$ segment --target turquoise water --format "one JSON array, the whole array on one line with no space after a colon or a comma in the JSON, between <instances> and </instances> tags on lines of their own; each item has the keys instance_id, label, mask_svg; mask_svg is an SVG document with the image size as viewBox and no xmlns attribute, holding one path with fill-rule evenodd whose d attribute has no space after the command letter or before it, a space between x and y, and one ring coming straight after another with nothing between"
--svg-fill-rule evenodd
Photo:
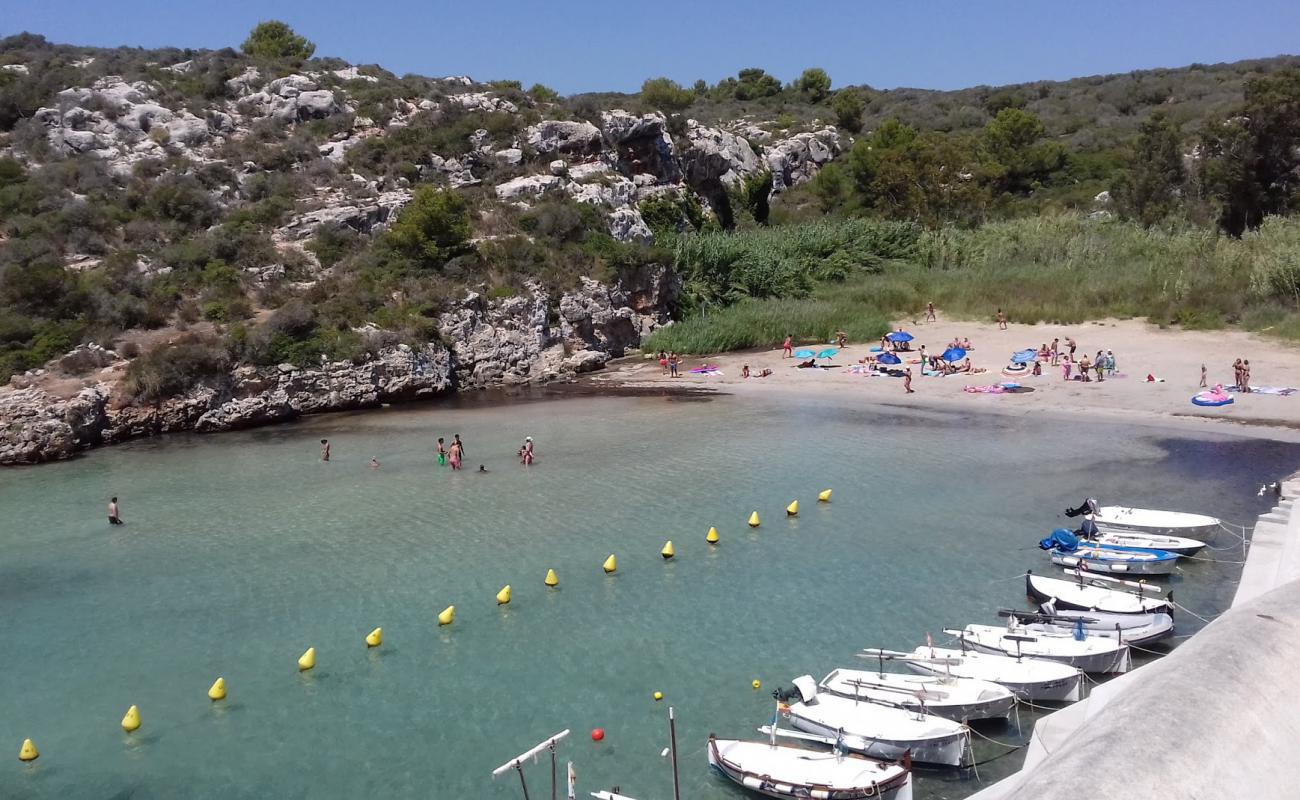
<instances>
[{"instance_id":1,"label":"turquoise water","mask_svg":"<svg viewBox=\"0 0 1300 800\"><path fill-rule=\"evenodd\" d=\"M706 734L747 736L771 714L769 690L807 671L818 678L865 646L911 648L945 626L995 620L996 608L1023 604L1019 572L1048 565L1034 545L1081 496L1209 513L1244 522L1268 507L1253 489L1296 468L1300 452L1294 445L1247 440L1171 439L1166 432L1078 422L885 413L830 404L599 398L497 405L466 403L325 417L295 425L215 436L181 436L105 449L68 463L0 473L0 796L21 798L505 798L519 795L515 777L490 780L491 769L561 728L574 730L559 756L575 761L583 790L617 786L642 800L670 797L665 706L677 708L684 797L703 800L743 796L704 767ZM1207 616L1228 605L1239 565L1196 561L1173 578L1180 603ZM471 467L486 463L488 475L437 468L430 455L435 436L463 435ZM963 797L979 784L940 774L922 779L923 797ZM526 434L537 438L538 464L525 470L512 455ZM549 771L544 762L526 772L535 796L549 796ZM31 767L13 758L23 738L33 737L43 756ZM133 702L141 708L143 728L126 736L117 723ZM204 694L216 675L225 676L231 697L215 705ZM119 494L126 526L109 528L103 506ZM300 675L294 662L309 645L318 649L318 667ZM361 640L376 625L384 626L385 645L369 652ZM981 768L985 780L1015 767L1014 755ZM439 629L435 614L455 603L456 623ZM333 462L316 459L321 436L333 440ZM610 552L619 556L618 574L604 576L600 564ZM987 732L1002 741L1024 740L1012 726ZM493 595L508 582L515 600L498 608ZM671 537L678 557L665 564L658 550ZM551 566L560 574L557 591L541 584ZM703 541L710 524L722 534L716 549ZM757 508L764 524L752 532L743 522ZM787 520L782 508L797 497L802 512ZM816 491L830 487L833 503L816 504ZM587 735L596 726L608 733L599 745Z\"/></svg>"}]
</instances>

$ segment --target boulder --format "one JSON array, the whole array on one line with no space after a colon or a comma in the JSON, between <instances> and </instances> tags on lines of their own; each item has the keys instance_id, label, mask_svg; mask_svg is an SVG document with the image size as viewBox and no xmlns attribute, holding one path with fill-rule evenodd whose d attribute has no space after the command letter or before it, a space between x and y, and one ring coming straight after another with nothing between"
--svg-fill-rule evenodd
<instances>
[{"instance_id":1,"label":"boulder","mask_svg":"<svg viewBox=\"0 0 1300 800\"><path fill-rule=\"evenodd\" d=\"M772 144L765 153L765 160L772 174L774 194L801 184L811 179L823 165L843 151L839 135L833 126L818 131L801 133Z\"/></svg>"},{"instance_id":2,"label":"boulder","mask_svg":"<svg viewBox=\"0 0 1300 800\"><path fill-rule=\"evenodd\" d=\"M451 95L446 100L467 110L491 113L496 112L517 113L518 107L513 103L486 93L475 92Z\"/></svg>"},{"instance_id":3,"label":"boulder","mask_svg":"<svg viewBox=\"0 0 1300 800\"><path fill-rule=\"evenodd\" d=\"M564 178L552 175L533 175L513 179L497 185L494 190L499 200L517 200L530 197L539 197L562 190L566 182Z\"/></svg>"},{"instance_id":4,"label":"boulder","mask_svg":"<svg viewBox=\"0 0 1300 800\"><path fill-rule=\"evenodd\" d=\"M680 169L672 140L667 130L667 122L662 114L655 112L638 116L622 110L602 112L601 135L613 152L617 169L625 175L649 174L658 183L674 183L680 180Z\"/></svg>"},{"instance_id":5,"label":"boulder","mask_svg":"<svg viewBox=\"0 0 1300 800\"><path fill-rule=\"evenodd\" d=\"M609 219L609 228L611 236L622 242L652 242L653 234L648 227L639 211L631 208L618 208L611 213Z\"/></svg>"},{"instance_id":6,"label":"boulder","mask_svg":"<svg viewBox=\"0 0 1300 800\"><path fill-rule=\"evenodd\" d=\"M584 121L545 120L528 128L526 134L527 145L540 155L564 154L573 155L593 155L601 150L601 131L594 124Z\"/></svg>"},{"instance_id":7,"label":"boulder","mask_svg":"<svg viewBox=\"0 0 1300 800\"><path fill-rule=\"evenodd\" d=\"M729 188L740 182L742 178L762 170L762 163L746 139L722 130L701 126L692 122L687 132L681 158L686 181L703 191L708 191L720 184Z\"/></svg>"}]
</instances>

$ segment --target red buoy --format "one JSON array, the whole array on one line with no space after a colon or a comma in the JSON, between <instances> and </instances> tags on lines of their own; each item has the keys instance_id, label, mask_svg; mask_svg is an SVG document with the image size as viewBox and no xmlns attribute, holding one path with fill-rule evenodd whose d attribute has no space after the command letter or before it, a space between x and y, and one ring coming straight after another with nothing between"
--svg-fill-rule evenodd
<instances>
[{"instance_id":1,"label":"red buoy","mask_svg":"<svg viewBox=\"0 0 1300 800\"><path fill-rule=\"evenodd\" d=\"M602 741L605 735L605 732L603 728L596 728L592 730L591 735L592 740L597 742Z\"/></svg>"}]
</instances>

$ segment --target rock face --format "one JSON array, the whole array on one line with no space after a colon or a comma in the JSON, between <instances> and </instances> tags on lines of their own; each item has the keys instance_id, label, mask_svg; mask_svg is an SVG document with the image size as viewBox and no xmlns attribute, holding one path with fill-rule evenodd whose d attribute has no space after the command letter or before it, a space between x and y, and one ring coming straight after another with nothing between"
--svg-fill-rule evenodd
<instances>
[{"instance_id":1,"label":"rock face","mask_svg":"<svg viewBox=\"0 0 1300 800\"><path fill-rule=\"evenodd\" d=\"M528 145L540 155L562 154L583 156L599 154L601 141L601 131L589 122L546 120L527 129L526 138Z\"/></svg>"},{"instance_id":2,"label":"rock face","mask_svg":"<svg viewBox=\"0 0 1300 800\"><path fill-rule=\"evenodd\" d=\"M26 378L0 389L0 464L28 464L68 458L87 447L176 431L219 431L269 424L307 414L369 407L385 402L428 398L451 391L552 380L602 367L610 358L621 356L669 318L667 313L681 288L674 273L665 267L651 266L623 271L614 287L588 279L554 303L540 285L530 285L523 296L493 301L473 292L440 317L440 340L452 342L450 349L434 341L417 348L404 345L385 348L361 363L338 362L307 369L286 364L275 367L240 366L224 378L153 406L125 403L114 383L101 380L70 398L56 398ZM111 351L86 345L60 359L61 368L80 371L119 363Z\"/></svg>"},{"instance_id":3,"label":"rock face","mask_svg":"<svg viewBox=\"0 0 1300 800\"><path fill-rule=\"evenodd\" d=\"M686 180L692 185L710 190L718 185L730 187L738 183L744 177L761 170L762 164L747 140L732 133L699 125L692 122L686 136L687 143L682 152Z\"/></svg>"},{"instance_id":4,"label":"rock face","mask_svg":"<svg viewBox=\"0 0 1300 800\"><path fill-rule=\"evenodd\" d=\"M680 167L672 139L668 132L666 118L657 112L637 116L621 110L602 112L601 135L612 151L619 171L629 177L643 174L652 176L658 183L675 183L681 179Z\"/></svg>"},{"instance_id":5,"label":"rock face","mask_svg":"<svg viewBox=\"0 0 1300 800\"><path fill-rule=\"evenodd\" d=\"M285 240L303 240L311 237L319 226L326 224L344 226L363 234L373 233L382 228L392 216L409 202L412 195L409 190L402 189L379 193L369 200L334 192L323 195L320 200L320 207L297 215L277 230L278 237Z\"/></svg>"},{"instance_id":6,"label":"rock face","mask_svg":"<svg viewBox=\"0 0 1300 800\"><path fill-rule=\"evenodd\" d=\"M815 132L800 133L772 145L765 154L765 161L772 174L773 184L772 193L778 193L808 181L828 162L843 151L839 135L835 128L829 127Z\"/></svg>"}]
</instances>

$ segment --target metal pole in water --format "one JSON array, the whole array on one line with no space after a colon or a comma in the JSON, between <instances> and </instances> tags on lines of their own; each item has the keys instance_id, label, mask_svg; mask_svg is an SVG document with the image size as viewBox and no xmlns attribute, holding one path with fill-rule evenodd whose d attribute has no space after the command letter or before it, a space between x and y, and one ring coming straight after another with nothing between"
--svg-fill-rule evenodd
<instances>
[{"instance_id":1,"label":"metal pole in water","mask_svg":"<svg viewBox=\"0 0 1300 800\"><path fill-rule=\"evenodd\" d=\"M529 796L521 763L516 763L515 767L521 783L524 800L529 800Z\"/></svg>"},{"instance_id":2,"label":"metal pole in water","mask_svg":"<svg viewBox=\"0 0 1300 800\"><path fill-rule=\"evenodd\" d=\"M679 777L677 751L675 729L675 715L673 707L670 706L669 711L670 743L670 748L673 779L673 794L674 800L681 800L679 785Z\"/></svg>"},{"instance_id":3,"label":"metal pole in water","mask_svg":"<svg viewBox=\"0 0 1300 800\"><path fill-rule=\"evenodd\" d=\"M557 779L556 748L553 740L550 745L551 767L551 776L552 780L551 787L551 800L557 800Z\"/></svg>"}]
</instances>

